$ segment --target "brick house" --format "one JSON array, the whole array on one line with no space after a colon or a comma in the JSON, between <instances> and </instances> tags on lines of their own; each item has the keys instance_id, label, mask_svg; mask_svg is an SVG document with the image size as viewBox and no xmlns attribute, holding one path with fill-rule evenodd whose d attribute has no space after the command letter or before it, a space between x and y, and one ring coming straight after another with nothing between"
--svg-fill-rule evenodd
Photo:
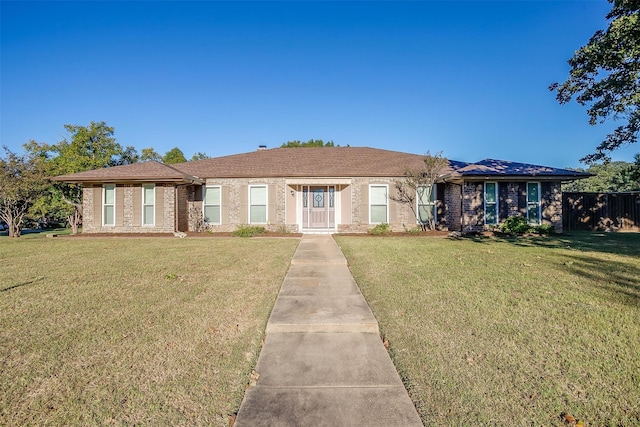
<instances>
[{"instance_id":1,"label":"brick house","mask_svg":"<svg viewBox=\"0 0 640 427\"><path fill-rule=\"evenodd\" d=\"M309 233L364 232L379 223L388 223L395 232L415 227L418 221L409 207L392 200L396 181L402 178L407 169L421 169L424 156L365 147L264 148L253 152L170 165L166 165L153 161L88 171L52 178L58 181L83 184L83 233L114 232L233 231L239 224L258 224L275 231L289 231ZM438 228L466 232L481 231L515 215L525 216L532 224L549 224L562 232L562 209L561 182L583 178L589 174L562 169L489 159L474 163L451 161L436 185L431 200L421 201L417 210L432 209Z\"/></svg>"}]
</instances>

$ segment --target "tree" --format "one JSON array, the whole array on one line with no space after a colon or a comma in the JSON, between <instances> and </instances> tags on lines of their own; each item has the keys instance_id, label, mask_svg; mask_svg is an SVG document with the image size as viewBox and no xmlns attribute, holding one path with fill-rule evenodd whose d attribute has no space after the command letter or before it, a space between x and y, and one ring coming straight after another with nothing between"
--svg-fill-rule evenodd
<instances>
[{"instance_id":1,"label":"tree","mask_svg":"<svg viewBox=\"0 0 640 427\"><path fill-rule=\"evenodd\" d=\"M624 145L637 142L640 125L640 0L607 0L614 5L606 17L610 21L607 31L597 30L587 44L579 49L568 62L571 67L569 78L563 84L555 83L548 88L556 93L556 99L561 104L569 103L574 96L579 105L588 106L587 111L591 125L604 122L609 118L626 120L625 124L619 126L599 144L594 153L587 155L580 160L587 163L609 159L610 152Z\"/></svg>"},{"instance_id":2,"label":"tree","mask_svg":"<svg viewBox=\"0 0 640 427\"><path fill-rule=\"evenodd\" d=\"M198 152L194 153L191 159L191 161L194 161L208 159L211 157L206 154L207 153L201 152Z\"/></svg>"},{"instance_id":3,"label":"tree","mask_svg":"<svg viewBox=\"0 0 640 427\"><path fill-rule=\"evenodd\" d=\"M620 161L612 162L606 162L602 164L593 164L585 171L594 175L594 176L585 179L579 180L563 185L563 191L574 192L613 192L636 191L640 190L640 175L638 171L640 164L640 154L636 156L636 164L632 163Z\"/></svg>"},{"instance_id":4,"label":"tree","mask_svg":"<svg viewBox=\"0 0 640 427\"><path fill-rule=\"evenodd\" d=\"M441 155L441 151L432 156L428 151L423 160L423 167L420 169L406 169L404 179L395 181L396 195L389 198L401 204L407 204L416 218L422 230L435 229L434 207L436 202L433 199L433 189L436 183L439 181L449 165L449 161Z\"/></svg>"},{"instance_id":5,"label":"tree","mask_svg":"<svg viewBox=\"0 0 640 427\"><path fill-rule=\"evenodd\" d=\"M187 161L182 151L177 147L175 147L164 154L163 158L163 162L166 164L171 164L182 163Z\"/></svg>"},{"instance_id":6,"label":"tree","mask_svg":"<svg viewBox=\"0 0 640 427\"><path fill-rule=\"evenodd\" d=\"M5 145L4 149L5 157L0 159L0 218L9 225L9 237L16 237L20 236L25 215L35 200L41 193L47 182L44 171L42 158L34 155L28 155L22 156L12 152Z\"/></svg>"},{"instance_id":7,"label":"tree","mask_svg":"<svg viewBox=\"0 0 640 427\"><path fill-rule=\"evenodd\" d=\"M153 148L149 147L147 148L143 148L141 151L140 161L149 161L153 160L154 161L161 162L163 161L162 156L158 153L153 149Z\"/></svg>"},{"instance_id":8,"label":"tree","mask_svg":"<svg viewBox=\"0 0 640 427\"><path fill-rule=\"evenodd\" d=\"M281 148L287 148L308 147L335 147L334 141L327 141L326 144L323 140L319 139L317 140L311 139L306 142L302 142L298 140L289 141L281 145Z\"/></svg>"},{"instance_id":9,"label":"tree","mask_svg":"<svg viewBox=\"0 0 640 427\"><path fill-rule=\"evenodd\" d=\"M47 175L52 176L70 174L100 168L132 163L138 161L139 157L134 147L129 146L123 149L113 136L115 128L108 126L103 122L92 122L88 126L70 125L63 126L69 134L66 138L54 145L32 142L23 146L27 152L42 159ZM55 211L60 216L60 210L71 226L73 235L77 233L81 221L82 203L82 188L79 184L59 183L53 183L46 191L41 194L42 199L34 208L40 216Z\"/></svg>"}]
</instances>

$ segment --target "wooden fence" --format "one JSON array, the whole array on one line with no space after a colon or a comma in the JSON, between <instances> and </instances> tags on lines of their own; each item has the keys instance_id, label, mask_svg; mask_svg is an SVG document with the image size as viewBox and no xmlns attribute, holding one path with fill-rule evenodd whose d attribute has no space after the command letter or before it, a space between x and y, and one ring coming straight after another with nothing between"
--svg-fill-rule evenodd
<instances>
[{"instance_id":1,"label":"wooden fence","mask_svg":"<svg viewBox=\"0 0 640 427\"><path fill-rule=\"evenodd\" d=\"M563 193L563 230L613 230L640 231L640 191L619 193L597 193L567 192Z\"/></svg>"}]
</instances>

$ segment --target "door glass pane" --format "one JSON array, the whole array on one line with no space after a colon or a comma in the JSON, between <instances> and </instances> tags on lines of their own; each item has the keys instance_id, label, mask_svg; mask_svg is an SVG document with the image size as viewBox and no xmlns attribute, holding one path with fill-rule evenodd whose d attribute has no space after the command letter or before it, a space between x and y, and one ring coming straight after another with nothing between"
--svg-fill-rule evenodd
<instances>
[{"instance_id":1,"label":"door glass pane","mask_svg":"<svg viewBox=\"0 0 640 427\"><path fill-rule=\"evenodd\" d=\"M329 207L331 208L335 207L334 206L335 191L334 187L330 187L329 190Z\"/></svg>"},{"instance_id":2,"label":"door glass pane","mask_svg":"<svg viewBox=\"0 0 640 427\"><path fill-rule=\"evenodd\" d=\"M308 188L304 188L303 191L303 206L304 208L308 207Z\"/></svg>"},{"instance_id":3,"label":"door glass pane","mask_svg":"<svg viewBox=\"0 0 640 427\"><path fill-rule=\"evenodd\" d=\"M313 192L313 207L316 208L323 208L324 206L324 190L322 189L314 189Z\"/></svg>"}]
</instances>

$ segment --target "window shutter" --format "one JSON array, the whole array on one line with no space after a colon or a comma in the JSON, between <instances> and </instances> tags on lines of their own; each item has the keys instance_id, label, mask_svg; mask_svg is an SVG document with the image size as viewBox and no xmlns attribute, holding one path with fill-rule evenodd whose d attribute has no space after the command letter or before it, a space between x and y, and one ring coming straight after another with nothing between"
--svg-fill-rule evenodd
<instances>
[{"instance_id":1,"label":"window shutter","mask_svg":"<svg viewBox=\"0 0 640 427\"><path fill-rule=\"evenodd\" d=\"M102 187L96 186L93 189L93 227L100 227L102 224L102 193L103 191Z\"/></svg>"},{"instance_id":2,"label":"window shutter","mask_svg":"<svg viewBox=\"0 0 640 427\"><path fill-rule=\"evenodd\" d=\"M221 224L228 224L230 221L230 191L229 186L225 185L226 186L222 186L221 203Z\"/></svg>"},{"instance_id":3,"label":"window shutter","mask_svg":"<svg viewBox=\"0 0 640 427\"><path fill-rule=\"evenodd\" d=\"M518 210L521 216L527 218L527 191L526 182L519 182L518 185Z\"/></svg>"},{"instance_id":4,"label":"window shutter","mask_svg":"<svg viewBox=\"0 0 640 427\"><path fill-rule=\"evenodd\" d=\"M360 218L355 218L355 222L365 223L369 223L369 188L368 184L361 184L361 203Z\"/></svg>"},{"instance_id":5,"label":"window shutter","mask_svg":"<svg viewBox=\"0 0 640 427\"><path fill-rule=\"evenodd\" d=\"M268 222L272 224L277 224L276 194L278 190L276 185L267 185L268 198L268 202L267 200L268 205L267 209L268 217Z\"/></svg>"},{"instance_id":6,"label":"window shutter","mask_svg":"<svg viewBox=\"0 0 640 427\"><path fill-rule=\"evenodd\" d=\"M240 188L240 208L239 219L241 224L248 224L248 184L242 184Z\"/></svg>"},{"instance_id":7,"label":"window shutter","mask_svg":"<svg viewBox=\"0 0 640 427\"><path fill-rule=\"evenodd\" d=\"M499 197L498 206L498 221L508 218L508 205L507 201L508 197L508 183L504 182L498 182L498 199Z\"/></svg>"},{"instance_id":8,"label":"window shutter","mask_svg":"<svg viewBox=\"0 0 640 427\"><path fill-rule=\"evenodd\" d=\"M115 226L124 226L124 187L116 185L115 188Z\"/></svg>"}]
</instances>

